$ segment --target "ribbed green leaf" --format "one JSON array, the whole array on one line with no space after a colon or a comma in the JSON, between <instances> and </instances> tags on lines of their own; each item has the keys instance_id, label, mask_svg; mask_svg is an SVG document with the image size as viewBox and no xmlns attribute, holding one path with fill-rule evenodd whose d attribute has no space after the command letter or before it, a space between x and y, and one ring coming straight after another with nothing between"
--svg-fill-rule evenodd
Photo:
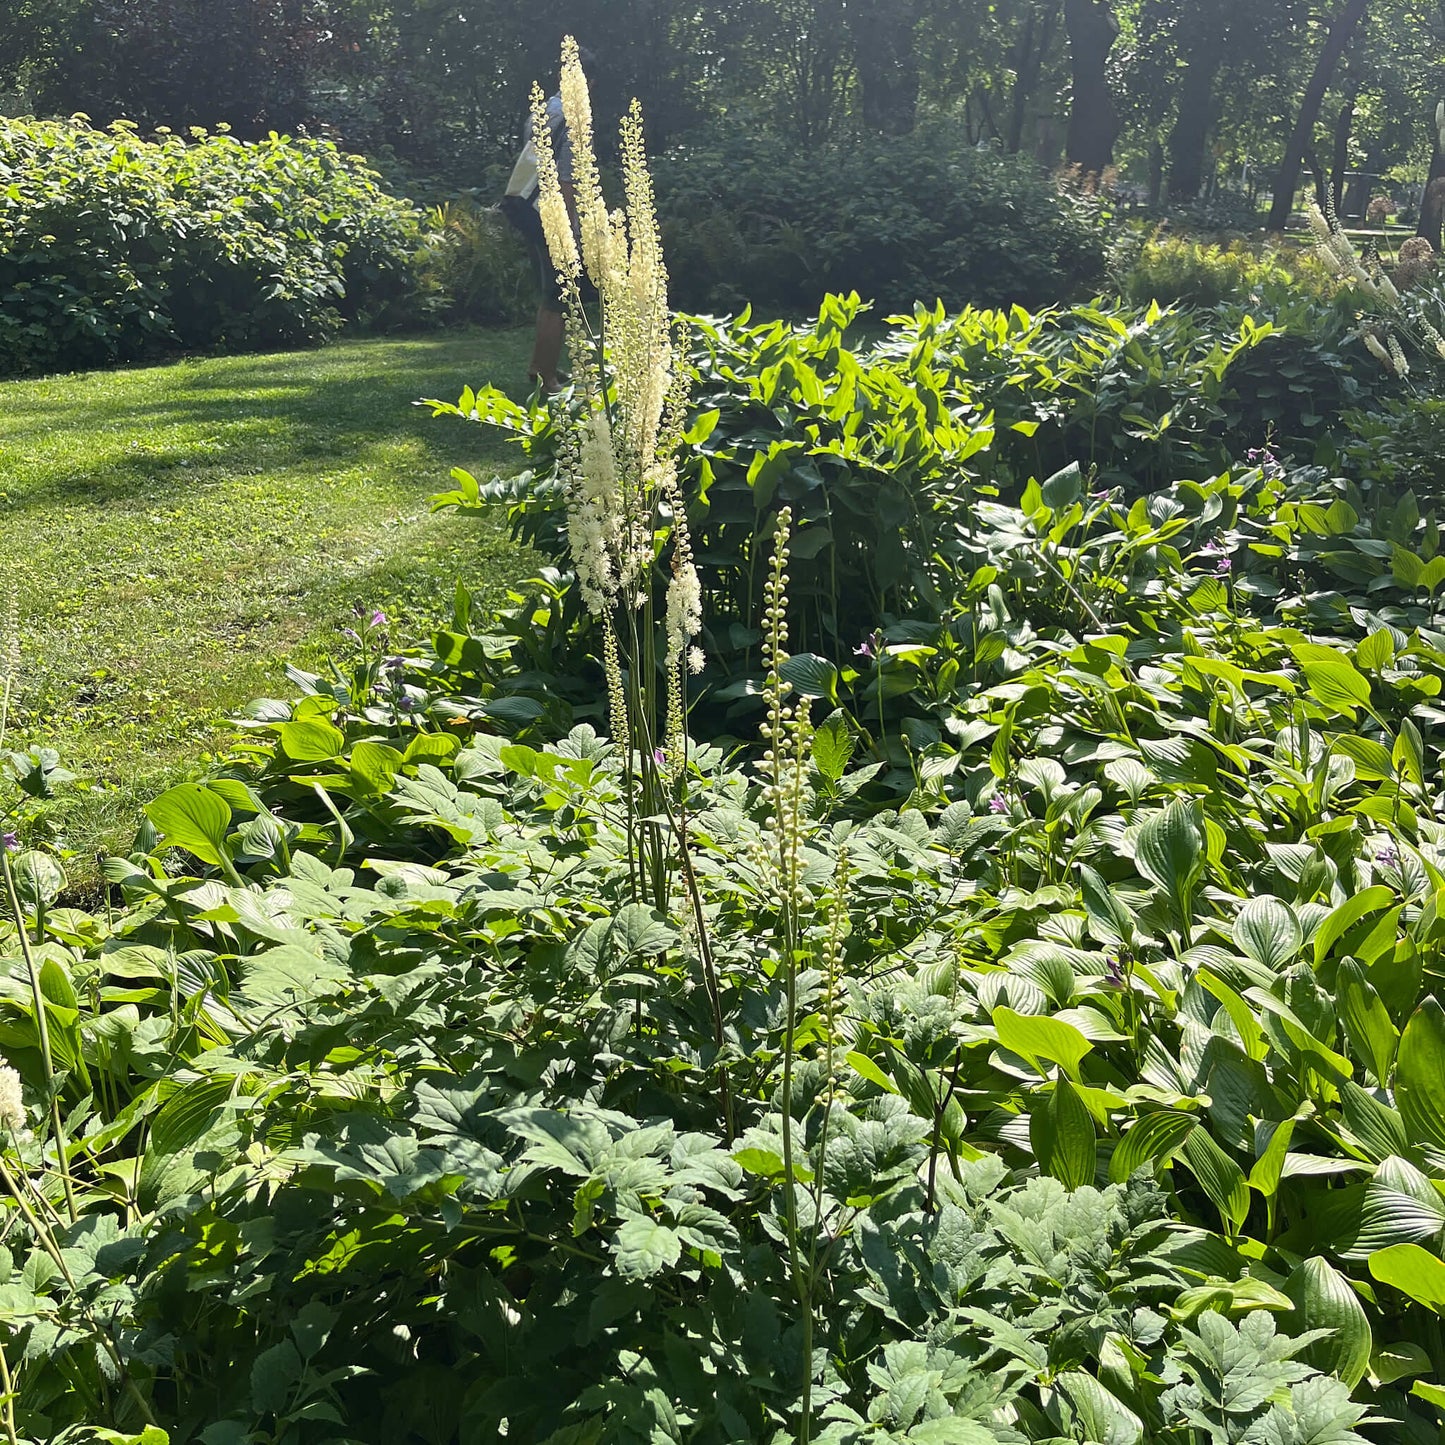
<instances>
[{"instance_id":1,"label":"ribbed green leaf","mask_svg":"<svg viewBox=\"0 0 1445 1445\"><path fill-rule=\"evenodd\" d=\"M1327 956L1334 945L1362 918L1372 912L1388 907L1394 899L1393 891L1382 885L1375 885L1356 894L1334 909L1323 921L1313 938L1314 953L1317 964Z\"/></svg>"},{"instance_id":2,"label":"ribbed green leaf","mask_svg":"<svg viewBox=\"0 0 1445 1445\"><path fill-rule=\"evenodd\" d=\"M1264 896L1248 900L1240 910L1233 929L1234 940L1244 954L1266 969L1277 973L1299 950L1303 941L1302 929L1292 910L1278 898Z\"/></svg>"},{"instance_id":3,"label":"ribbed green leaf","mask_svg":"<svg viewBox=\"0 0 1445 1445\"><path fill-rule=\"evenodd\" d=\"M1290 1323L1291 1334L1326 1329L1330 1336L1310 1343L1303 1354L1307 1361L1321 1371L1338 1376L1353 1390L1368 1370L1374 1341L1365 1311L1346 1278L1321 1257L1304 1260L1293 1272L1285 1284L1285 1292L1296 1305Z\"/></svg>"},{"instance_id":4,"label":"ribbed green leaf","mask_svg":"<svg viewBox=\"0 0 1445 1445\"><path fill-rule=\"evenodd\" d=\"M1346 960L1339 965L1336 986L1340 1015L1353 1055L1366 1065L1377 1082L1382 1085L1388 1081L1401 1036L1377 993L1354 961Z\"/></svg>"},{"instance_id":5,"label":"ribbed green leaf","mask_svg":"<svg viewBox=\"0 0 1445 1445\"><path fill-rule=\"evenodd\" d=\"M1184 1142L1182 1151L1185 1161L1206 1194L1218 1209L1224 1221L1235 1231L1242 1227L1249 1210L1249 1190L1244 1175L1237 1165L1219 1146L1202 1126L1197 1126Z\"/></svg>"},{"instance_id":6,"label":"ribbed green leaf","mask_svg":"<svg viewBox=\"0 0 1445 1445\"><path fill-rule=\"evenodd\" d=\"M218 866L230 856L226 839L233 813L226 802L210 789L199 783L184 783L170 789L143 807L146 816L159 832L167 845L187 850L203 862Z\"/></svg>"},{"instance_id":7,"label":"ribbed green leaf","mask_svg":"<svg viewBox=\"0 0 1445 1445\"><path fill-rule=\"evenodd\" d=\"M1434 997L1430 995L1416 1010L1408 1022L1399 1044L1396 1066L1395 1092L1397 1105L1408 1137L1416 1144L1429 1144L1445 1150L1445 1012Z\"/></svg>"},{"instance_id":8,"label":"ribbed green leaf","mask_svg":"<svg viewBox=\"0 0 1445 1445\"><path fill-rule=\"evenodd\" d=\"M1041 1171L1057 1179L1070 1190L1094 1183L1097 1160L1097 1143L1093 1120L1077 1092L1065 1078L1059 1077L1051 1094L1046 1099L1037 1096L1030 1118L1030 1141Z\"/></svg>"},{"instance_id":9,"label":"ribbed green leaf","mask_svg":"<svg viewBox=\"0 0 1445 1445\"><path fill-rule=\"evenodd\" d=\"M1023 1015L1005 1007L994 1010L993 1021L1002 1047L1024 1058L1058 1064L1073 1078L1077 1078L1080 1062L1093 1046L1078 1028L1064 1021L1041 1015Z\"/></svg>"},{"instance_id":10,"label":"ribbed green leaf","mask_svg":"<svg viewBox=\"0 0 1445 1445\"><path fill-rule=\"evenodd\" d=\"M1110 1159L1109 1174L1112 1182L1123 1183L1140 1169L1148 1165L1158 1166L1166 1163L1183 1144L1198 1122L1196 1115L1174 1110L1159 1110L1142 1116L1124 1135Z\"/></svg>"},{"instance_id":11,"label":"ribbed green leaf","mask_svg":"<svg viewBox=\"0 0 1445 1445\"><path fill-rule=\"evenodd\" d=\"M1187 898L1203 865L1203 845L1193 807L1182 803L1175 803L1151 815L1141 826L1136 843L1136 864L1143 876L1164 890L1178 903Z\"/></svg>"}]
</instances>

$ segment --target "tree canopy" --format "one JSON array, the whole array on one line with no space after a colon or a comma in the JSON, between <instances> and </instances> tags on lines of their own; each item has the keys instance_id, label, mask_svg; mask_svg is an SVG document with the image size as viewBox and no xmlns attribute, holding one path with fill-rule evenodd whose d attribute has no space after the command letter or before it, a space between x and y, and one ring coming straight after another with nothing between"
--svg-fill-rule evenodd
<instances>
[{"instance_id":1,"label":"tree canopy","mask_svg":"<svg viewBox=\"0 0 1445 1445\"><path fill-rule=\"evenodd\" d=\"M559 36L574 32L592 53L599 108L618 113L634 93L642 98L655 144L708 127L764 131L804 150L843 136L896 135L939 121L963 128L971 142L1093 172L1114 169L1153 200L1185 202L1229 188L1280 191L1274 221L1288 214L1296 181L1311 181L1343 207L1362 210L1370 190L1388 180L1421 182L1442 170L1432 115L1445 87L1445 0L720 0L706 7L673 0L268 0L11 0L0 20L0 107L14 112L130 119L143 127L229 124L240 136L306 129L452 184L479 184L516 144L531 82L553 70Z\"/></svg>"}]
</instances>

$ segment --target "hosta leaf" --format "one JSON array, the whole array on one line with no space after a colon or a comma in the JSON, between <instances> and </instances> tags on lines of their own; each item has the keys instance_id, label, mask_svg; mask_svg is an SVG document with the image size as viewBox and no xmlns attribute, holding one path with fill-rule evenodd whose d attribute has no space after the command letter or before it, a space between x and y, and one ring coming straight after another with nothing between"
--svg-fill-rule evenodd
<instances>
[{"instance_id":1,"label":"hosta leaf","mask_svg":"<svg viewBox=\"0 0 1445 1445\"><path fill-rule=\"evenodd\" d=\"M1068 1397L1084 1430L1084 1438L1096 1445L1135 1445L1143 1439L1144 1429L1141 1419L1093 1376L1081 1371L1064 1371L1058 1377L1058 1383Z\"/></svg>"},{"instance_id":2,"label":"hosta leaf","mask_svg":"<svg viewBox=\"0 0 1445 1445\"><path fill-rule=\"evenodd\" d=\"M645 1279L676 1263L681 1253L681 1239L675 1231L649 1218L635 1217L626 1220L619 1228L612 1244L619 1273L628 1279Z\"/></svg>"},{"instance_id":3,"label":"hosta leaf","mask_svg":"<svg viewBox=\"0 0 1445 1445\"><path fill-rule=\"evenodd\" d=\"M1348 1280L1321 1257L1312 1257L1302 1262L1292 1273L1283 1288L1296 1306L1290 1320L1291 1333L1299 1334L1317 1330L1329 1331L1328 1337L1311 1342L1304 1351L1304 1358L1322 1372L1336 1375L1353 1389L1368 1371L1374 1341L1365 1311Z\"/></svg>"},{"instance_id":4,"label":"hosta leaf","mask_svg":"<svg viewBox=\"0 0 1445 1445\"><path fill-rule=\"evenodd\" d=\"M1183 912L1204 862L1203 844L1195 812L1190 805L1175 803L1151 815L1141 826L1136 841L1135 861L1142 875L1165 891Z\"/></svg>"},{"instance_id":5,"label":"hosta leaf","mask_svg":"<svg viewBox=\"0 0 1445 1445\"><path fill-rule=\"evenodd\" d=\"M1198 1123L1196 1116L1182 1111L1160 1110L1142 1116L1124 1135L1110 1159L1109 1174L1112 1183L1123 1183L1145 1165L1159 1166L1169 1161Z\"/></svg>"},{"instance_id":6,"label":"hosta leaf","mask_svg":"<svg viewBox=\"0 0 1445 1445\"><path fill-rule=\"evenodd\" d=\"M1265 896L1249 900L1241 908L1234 924L1233 935L1236 943L1249 958L1272 972L1277 972L1299 951L1303 941L1302 929L1293 911L1277 898Z\"/></svg>"},{"instance_id":7,"label":"hosta leaf","mask_svg":"<svg viewBox=\"0 0 1445 1445\"><path fill-rule=\"evenodd\" d=\"M144 807L145 815L160 833L166 845L184 849L205 863L218 866L229 857L227 839L232 813L227 803L208 787L198 783L184 783L170 789Z\"/></svg>"},{"instance_id":8,"label":"hosta leaf","mask_svg":"<svg viewBox=\"0 0 1445 1445\"><path fill-rule=\"evenodd\" d=\"M1382 885L1375 885L1356 894L1333 910L1322 922L1313 939L1314 954L1317 964L1326 957L1334 945L1362 918L1368 914L1389 907L1394 897L1393 891Z\"/></svg>"},{"instance_id":9,"label":"hosta leaf","mask_svg":"<svg viewBox=\"0 0 1445 1445\"><path fill-rule=\"evenodd\" d=\"M313 762L326 761L341 755L345 748L345 735L331 723L319 718L283 723L280 729L280 746L286 757L296 762Z\"/></svg>"},{"instance_id":10,"label":"hosta leaf","mask_svg":"<svg viewBox=\"0 0 1445 1445\"><path fill-rule=\"evenodd\" d=\"M1399 1043L1395 1085L1396 1101L1407 1135L1412 1141L1445 1149L1445 1012L1434 997L1430 995L1416 1010L1407 1024Z\"/></svg>"},{"instance_id":11,"label":"hosta leaf","mask_svg":"<svg viewBox=\"0 0 1445 1445\"><path fill-rule=\"evenodd\" d=\"M1042 1060L1061 1065L1071 1078L1077 1078L1080 1062L1093 1046L1078 1028L1066 1022L1043 1015L1024 1015L1005 1007L994 1010L993 1021L1002 1047L1029 1060Z\"/></svg>"},{"instance_id":12,"label":"hosta leaf","mask_svg":"<svg viewBox=\"0 0 1445 1445\"><path fill-rule=\"evenodd\" d=\"M1423 1374L1433 1373L1433 1366L1428 1353L1418 1345L1410 1342L1401 1342L1378 1347L1373 1354L1370 1365L1370 1372L1385 1385L1400 1379Z\"/></svg>"},{"instance_id":13,"label":"hosta leaf","mask_svg":"<svg viewBox=\"0 0 1445 1445\"><path fill-rule=\"evenodd\" d=\"M1376 1251L1369 1256L1368 1265L1373 1278L1400 1291L1417 1302L1438 1313L1445 1312L1445 1263L1417 1244L1403 1243Z\"/></svg>"},{"instance_id":14,"label":"hosta leaf","mask_svg":"<svg viewBox=\"0 0 1445 1445\"><path fill-rule=\"evenodd\" d=\"M1377 1165L1392 1156L1402 1156L1409 1151L1409 1143L1398 1111L1381 1102L1353 1081L1346 1080L1340 1086L1342 1115L1351 1133Z\"/></svg>"},{"instance_id":15,"label":"hosta leaf","mask_svg":"<svg viewBox=\"0 0 1445 1445\"><path fill-rule=\"evenodd\" d=\"M1098 873L1086 864L1080 868L1082 898L1092 931L1103 944L1115 946L1133 942L1134 924L1132 913L1117 897Z\"/></svg>"},{"instance_id":16,"label":"hosta leaf","mask_svg":"<svg viewBox=\"0 0 1445 1445\"><path fill-rule=\"evenodd\" d=\"M1310 693L1329 710L1353 716L1358 707L1369 707L1371 693L1369 680L1342 656L1336 661L1306 661L1302 668Z\"/></svg>"},{"instance_id":17,"label":"hosta leaf","mask_svg":"<svg viewBox=\"0 0 1445 1445\"><path fill-rule=\"evenodd\" d=\"M1215 1205L1225 1222L1235 1231L1242 1227L1249 1210L1249 1189L1243 1173L1233 1159L1226 1154L1202 1126L1196 1126L1184 1143L1182 1150L1184 1160L1206 1194Z\"/></svg>"},{"instance_id":18,"label":"hosta leaf","mask_svg":"<svg viewBox=\"0 0 1445 1445\"><path fill-rule=\"evenodd\" d=\"M1378 995L1356 964L1346 959L1339 967L1336 986L1341 1020L1353 1054L1366 1064L1377 1083L1382 1085L1388 1080L1400 1039L1400 1035Z\"/></svg>"},{"instance_id":19,"label":"hosta leaf","mask_svg":"<svg viewBox=\"0 0 1445 1445\"><path fill-rule=\"evenodd\" d=\"M1093 1120L1087 1108L1067 1079L1058 1077L1052 1094L1045 1098L1036 1096L1030 1118L1030 1142L1041 1171L1058 1180L1069 1190L1093 1184L1097 1160L1097 1143Z\"/></svg>"}]
</instances>

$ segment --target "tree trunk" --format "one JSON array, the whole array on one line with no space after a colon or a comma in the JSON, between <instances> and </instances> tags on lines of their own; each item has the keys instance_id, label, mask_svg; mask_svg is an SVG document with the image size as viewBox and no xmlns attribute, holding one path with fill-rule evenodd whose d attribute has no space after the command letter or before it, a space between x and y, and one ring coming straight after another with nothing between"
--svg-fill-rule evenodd
<instances>
[{"instance_id":1,"label":"tree trunk","mask_svg":"<svg viewBox=\"0 0 1445 1445\"><path fill-rule=\"evenodd\" d=\"M1009 154L1017 154L1022 148L1029 102L1036 93L1043 67L1052 45L1058 16L1058 6L1055 2L1039 19L1031 8L1027 19L1023 36L1014 47L1011 57L1016 78L1011 99L1011 107L1005 144Z\"/></svg>"},{"instance_id":2,"label":"tree trunk","mask_svg":"<svg viewBox=\"0 0 1445 1445\"><path fill-rule=\"evenodd\" d=\"M1416 234L1426 239L1438 254L1442 249L1442 232L1445 228L1445 151L1437 140L1433 153L1430 169L1424 192Z\"/></svg>"},{"instance_id":3,"label":"tree trunk","mask_svg":"<svg viewBox=\"0 0 1445 1445\"><path fill-rule=\"evenodd\" d=\"M1150 139L1148 151L1148 202L1151 208L1160 206L1163 198L1165 154L1162 142L1155 136Z\"/></svg>"},{"instance_id":4,"label":"tree trunk","mask_svg":"<svg viewBox=\"0 0 1445 1445\"><path fill-rule=\"evenodd\" d=\"M919 83L915 36L920 16L920 0L872 0L871 4L849 6L847 23L860 87L862 118L868 128L886 134L909 134L916 125Z\"/></svg>"},{"instance_id":5,"label":"tree trunk","mask_svg":"<svg viewBox=\"0 0 1445 1445\"><path fill-rule=\"evenodd\" d=\"M1268 230L1282 233L1289 219L1305 153L1309 145L1330 80L1360 21L1368 8L1369 0L1347 0L1334 21L1307 87L1274 184L1273 201L1267 224Z\"/></svg>"},{"instance_id":6,"label":"tree trunk","mask_svg":"<svg viewBox=\"0 0 1445 1445\"><path fill-rule=\"evenodd\" d=\"M1168 191L1171 200L1188 201L1197 197L1203 184L1206 143L1215 118L1215 85L1223 62L1227 40L1227 25L1222 22L1206 26L1204 38L1188 58L1179 94L1177 117L1168 141L1169 158Z\"/></svg>"},{"instance_id":7,"label":"tree trunk","mask_svg":"<svg viewBox=\"0 0 1445 1445\"><path fill-rule=\"evenodd\" d=\"M1064 0L1064 16L1070 42L1072 81L1072 99L1066 146L1066 159L1086 174L1099 175L1113 163L1113 146L1121 126L1107 81L1106 62L1121 28L1107 0Z\"/></svg>"},{"instance_id":8,"label":"tree trunk","mask_svg":"<svg viewBox=\"0 0 1445 1445\"><path fill-rule=\"evenodd\" d=\"M1330 185L1331 202L1336 215L1340 214L1344 199L1345 177L1349 167L1349 148L1360 85L1359 79L1352 79L1341 106L1334 128Z\"/></svg>"},{"instance_id":9,"label":"tree trunk","mask_svg":"<svg viewBox=\"0 0 1445 1445\"><path fill-rule=\"evenodd\" d=\"M1366 153L1363 168L1345 188L1342 202L1339 211L1341 219L1363 219L1371 196L1371 179L1383 161L1379 150L1371 150Z\"/></svg>"}]
</instances>

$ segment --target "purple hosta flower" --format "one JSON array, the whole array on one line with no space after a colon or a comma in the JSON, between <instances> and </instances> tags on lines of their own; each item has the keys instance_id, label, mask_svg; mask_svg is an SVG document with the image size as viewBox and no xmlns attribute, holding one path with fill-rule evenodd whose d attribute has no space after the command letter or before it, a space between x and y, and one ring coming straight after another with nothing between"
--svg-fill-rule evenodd
<instances>
[{"instance_id":1,"label":"purple hosta flower","mask_svg":"<svg viewBox=\"0 0 1445 1445\"><path fill-rule=\"evenodd\" d=\"M369 626L374 628L386 626L388 620L383 611L379 609L374 609L370 617Z\"/></svg>"},{"instance_id":2,"label":"purple hosta flower","mask_svg":"<svg viewBox=\"0 0 1445 1445\"><path fill-rule=\"evenodd\" d=\"M417 709L420 704L417 699L408 694L404 694L397 700L397 706L404 712L411 712Z\"/></svg>"},{"instance_id":3,"label":"purple hosta flower","mask_svg":"<svg viewBox=\"0 0 1445 1445\"><path fill-rule=\"evenodd\" d=\"M1090 492L1089 495L1091 500L1096 503L1107 501L1111 495L1109 489L1098 489Z\"/></svg>"},{"instance_id":4,"label":"purple hosta flower","mask_svg":"<svg viewBox=\"0 0 1445 1445\"><path fill-rule=\"evenodd\" d=\"M1284 468L1279 459L1269 447L1248 449L1244 457L1251 466L1256 467L1268 478L1272 479L1283 474Z\"/></svg>"},{"instance_id":5,"label":"purple hosta flower","mask_svg":"<svg viewBox=\"0 0 1445 1445\"><path fill-rule=\"evenodd\" d=\"M1375 862L1387 867L1397 867L1400 861L1399 855L1393 843L1387 841L1375 852Z\"/></svg>"},{"instance_id":6,"label":"purple hosta flower","mask_svg":"<svg viewBox=\"0 0 1445 1445\"><path fill-rule=\"evenodd\" d=\"M656 765L660 767L665 765L666 761L666 756L664 750L660 747L655 747L653 751L653 758Z\"/></svg>"},{"instance_id":7,"label":"purple hosta flower","mask_svg":"<svg viewBox=\"0 0 1445 1445\"><path fill-rule=\"evenodd\" d=\"M348 627L342 630L342 635L349 640L356 643L360 643L360 635L355 629Z\"/></svg>"},{"instance_id":8,"label":"purple hosta flower","mask_svg":"<svg viewBox=\"0 0 1445 1445\"><path fill-rule=\"evenodd\" d=\"M1227 549L1216 539L1210 539L1201 546L1200 551L1202 555L1213 556L1223 555Z\"/></svg>"},{"instance_id":9,"label":"purple hosta flower","mask_svg":"<svg viewBox=\"0 0 1445 1445\"><path fill-rule=\"evenodd\" d=\"M996 794L989 801L989 811L994 814L1003 814L1009 812L1009 805L1006 799L1002 795Z\"/></svg>"},{"instance_id":10,"label":"purple hosta flower","mask_svg":"<svg viewBox=\"0 0 1445 1445\"><path fill-rule=\"evenodd\" d=\"M1216 563L1215 570L1217 576L1228 576L1232 571L1232 561L1228 558L1220 558Z\"/></svg>"},{"instance_id":11,"label":"purple hosta flower","mask_svg":"<svg viewBox=\"0 0 1445 1445\"><path fill-rule=\"evenodd\" d=\"M881 656L885 645L885 640L881 631L876 629L854 650L854 655L871 660L876 659Z\"/></svg>"},{"instance_id":12,"label":"purple hosta flower","mask_svg":"<svg viewBox=\"0 0 1445 1445\"><path fill-rule=\"evenodd\" d=\"M1124 988L1126 981L1120 961L1117 957L1110 956L1106 961L1105 972L1105 981L1108 986L1115 988Z\"/></svg>"},{"instance_id":13,"label":"purple hosta flower","mask_svg":"<svg viewBox=\"0 0 1445 1445\"><path fill-rule=\"evenodd\" d=\"M0 834L0 847L3 847L4 851L10 852L17 851L19 847L19 842L18 835L12 831L7 831Z\"/></svg>"},{"instance_id":14,"label":"purple hosta flower","mask_svg":"<svg viewBox=\"0 0 1445 1445\"><path fill-rule=\"evenodd\" d=\"M391 656L386 659L383 665L385 669L393 673L398 673L404 670L407 664L406 659L400 656Z\"/></svg>"}]
</instances>

